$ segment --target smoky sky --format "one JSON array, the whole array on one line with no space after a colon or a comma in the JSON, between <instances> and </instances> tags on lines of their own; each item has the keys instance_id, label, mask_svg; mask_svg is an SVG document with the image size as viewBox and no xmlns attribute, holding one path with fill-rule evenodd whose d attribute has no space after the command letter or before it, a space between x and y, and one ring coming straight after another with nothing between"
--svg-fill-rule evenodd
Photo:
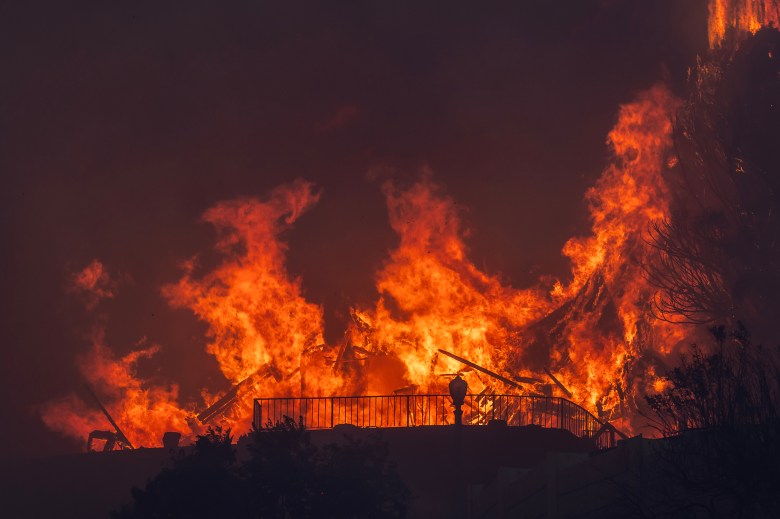
<instances>
[{"instance_id":1,"label":"smoky sky","mask_svg":"<svg viewBox=\"0 0 780 519\"><path fill-rule=\"evenodd\" d=\"M183 399L194 398L202 387L223 391L228 385L204 349L206 327L185 310L170 310L159 288L179 278L183 259L210 251L215 231L199 220L203 212L221 199L262 196L277 185L300 177L317 183L323 198L288 231L290 273L301 276L306 299L324 306L327 341L338 342L350 307L374 301L373 275L397 240L388 223L380 186L383 179L412 182L426 166L457 202L467 229L471 257L477 266L520 288L534 283L542 275L565 276L568 264L559 251L568 238L589 230L584 193L595 182L610 155L604 141L621 104L661 79L681 91L687 69L706 46L706 3L702 0L566 0L529 0L497 3L364 1L346 2L21 2L1 7L0 129L2 305L1 368L3 457L75 452L79 445L43 428L34 406L73 391L84 396L75 360L90 346L86 335L95 325L105 326L107 343L120 355L140 341L161 345L161 353L140 366L147 377L179 383ZM117 295L89 311L67 287L68 276L97 257L118 282Z\"/></svg>"}]
</instances>

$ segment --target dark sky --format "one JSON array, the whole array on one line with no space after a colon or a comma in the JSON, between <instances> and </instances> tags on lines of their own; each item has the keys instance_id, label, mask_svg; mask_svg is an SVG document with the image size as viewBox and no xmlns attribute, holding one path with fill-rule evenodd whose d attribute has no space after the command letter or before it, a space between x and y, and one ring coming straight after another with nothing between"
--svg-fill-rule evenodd
<instances>
[{"instance_id":1,"label":"dark sky","mask_svg":"<svg viewBox=\"0 0 780 519\"><path fill-rule=\"evenodd\" d=\"M338 340L348 305L374 301L373 275L394 243L378 183L367 174L378 169L399 179L414 179L426 164L463 208L474 263L518 286L530 285L541 274L564 275L567 265L559 250L568 237L588 229L583 193L597 179L609 153L604 144L619 105L664 76L680 91L687 67L706 46L705 0L529 0L495 3L366 1L342 2L190 2L6 2L0 9L0 156L0 268L1 457L70 452L79 446L43 428L34 406L82 387L74 360L89 347L85 335L97 320L106 324L109 344L122 355L143 335L163 346L153 365L145 366L150 375L181 383L185 396L207 385L216 390L227 385L203 350L205 327L184 311L171 311L159 293L160 286L179 278L178 262L212 246L214 231L198 221L202 212L221 199L262 195L278 184L300 177L313 180L323 189L322 200L289 232L291 273L302 276L307 299L325 305L327 338ZM97 257L122 281L118 296L90 313L66 289L68 274L85 266Z\"/></svg>"}]
</instances>

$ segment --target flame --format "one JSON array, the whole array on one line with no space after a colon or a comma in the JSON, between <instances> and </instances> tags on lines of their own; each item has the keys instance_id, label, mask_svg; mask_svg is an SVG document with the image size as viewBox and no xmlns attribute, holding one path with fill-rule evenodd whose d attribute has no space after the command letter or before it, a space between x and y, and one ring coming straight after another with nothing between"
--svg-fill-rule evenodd
<instances>
[{"instance_id":1,"label":"flame","mask_svg":"<svg viewBox=\"0 0 780 519\"><path fill-rule=\"evenodd\" d=\"M708 31L710 47L715 48L722 43L729 29L753 34L763 27L771 25L780 29L780 0L710 0L709 9Z\"/></svg>"},{"instance_id":2,"label":"flame","mask_svg":"<svg viewBox=\"0 0 780 519\"><path fill-rule=\"evenodd\" d=\"M390 181L383 185L390 224L400 240L375 276L379 298L373 305L352 309L352 321L341 344L324 345L322 307L305 300L300 279L291 278L285 267L287 246L281 236L321 197L312 184L301 180L276 188L263 200L246 198L218 203L202 217L218 231L216 249L221 259L217 266L201 265L197 257L184 263L182 279L161 289L173 307L187 309L208 325L208 352L213 355L227 381L236 387L236 401L218 420L240 433L249 428L252 396L313 396L339 393L384 394L403 387L422 392L444 392L448 379L440 375L463 371L472 391L515 391L437 352L444 349L503 375L546 378L542 371L549 370L571 395L571 399L605 419L618 420L627 433L637 429L633 412L642 395L663 390L667 384L659 375L664 361L692 332L688 328L655 319L649 309L656 294L643 275L642 263L654 260L646 236L652 222L669 217L669 195L664 178L677 162L671 148L672 115L681 102L660 84L640 93L633 102L620 106L617 123L606 139L613 157L597 183L586 194L592 224L590 236L570 238L561 251L572 261L570 277L525 288L510 287L499 275L479 270L469 258L465 231L454 201L427 171L418 182L403 188ZM84 377L109 399L108 407L133 443L154 445L165 430L198 431L195 412L220 398L204 390L202 402L179 403L176 385L161 386L137 376L137 361L154 356L155 346L116 359L99 336L80 364ZM748 33L780 20L780 0L711 0L709 25L711 46L721 45L729 27ZM107 426L101 415L74 395L45 405L41 412L48 427L77 438ZM96 260L72 279L78 291L112 298L115 288L101 263ZM556 389L552 384L539 384L518 391L532 392Z\"/></svg>"},{"instance_id":3,"label":"flame","mask_svg":"<svg viewBox=\"0 0 780 519\"><path fill-rule=\"evenodd\" d=\"M208 334L212 339L206 350L215 357L223 374L235 385L252 377L252 383L247 388L269 396L291 396L300 393L301 381L300 363L305 349L322 344L322 309L317 305L307 302L302 295L300 279L290 279L285 268L286 244L279 235L319 200L312 183L297 181L273 190L267 200L243 199L220 203L206 212L203 218L220 232L216 248L225 260L213 270L201 278L195 277L196 263L194 259L185 264L185 275L177 284L163 287L163 293L174 307L188 308L209 325ZM248 424L252 408L245 404L232 419Z\"/></svg>"},{"instance_id":4,"label":"flame","mask_svg":"<svg viewBox=\"0 0 780 519\"><path fill-rule=\"evenodd\" d=\"M178 387L174 384L166 386L155 384L136 375L136 367L139 360L152 357L158 350L157 346L136 350L121 358L116 358L109 347L105 345L103 331L94 331L91 351L79 359L79 368L85 380L101 394L108 397L104 405L133 445L157 445L165 431L190 431L193 413L182 408L178 402ZM86 403L74 393L65 397L42 406L41 413L44 423L52 429L77 439L84 439L91 431L112 429L94 402Z\"/></svg>"},{"instance_id":5,"label":"flame","mask_svg":"<svg viewBox=\"0 0 780 519\"><path fill-rule=\"evenodd\" d=\"M377 352L397 356L406 367L406 383L426 388L442 388L446 380L437 375L458 371L463 366L453 359L438 356L438 349L443 349L464 357L489 369L500 367L512 332L547 312L552 304L540 289L519 290L502 284L497 277L481 271L468 260L461 224L454 201L443 193L443 189L432 181L430 173L426 172L421 181L403 191L390 181L382 187L387 201L391 226L399 236L400 243L377 275L376 286L381 296L374 308L357 313L369 326L368 343ZM480 390L485 386L474 376L468 380L473 390Z\"/></svg>"},{"instance_id":6,"label":"flame","mask_svg":"<svg viewBox=\"0 0 780 519\"><path fill-rule=\"evenodd\" d=\"M586 196L591 210L592 236L570 239L562 250L572 261L571 281L518 289L477 268L469 259L463 226L453 201L426 171L420 180L404 190L390 181L383 186L390 223L400 242L375 277L379 300L372 307L353 309L353 320L342 345L323 345L322 308L305 300L299 279L291 279L285 268L286 244L280 235L320 198L311 183L300 181L275 189L265 200L242 199L218 203L202 217L217 229L220 263L204 273L195 257L185 263L182 279L161 289L173 307L188 309L209 325L207 351L213 355L228 382L241 385L236 404L218 420L240 432L250 424L251 396L309 396L339 392L375 394L409 386L425 392L444 392L448 380L440 375L465 370L462 364L437 352L444 349L494 371L512 376L539 376L539 366L550 365L577 402L601 415L612 416L637 384L630 376L632 363L666 325L649 322L645 306L652 296L637 260L647 253L643 237L651 222L667 215L667 194L662 176L668 162L672 112L679 102L660 84L641 94L635 102L623 106L608 142L614 154L611 164ZM133 367L138 359L154 353L146 349L113 361L104 347L96 348L82 368L110 396L120 420L143 425L147 433L134 429L127 436L149 442L166 428L186 426L195 405L177 406L175 389L161 389L135 377ZM50 407L45 415L48 425L72 435L82 435L100 419L93 411L80 421L74 418L81 409L72 399ZM568 308L562 331L541 360L525 339L531 327ZM472 391L516 391L474 371L464 373ZM610 304L618 317L614 322L602 322ZM205 391L203 406L219 399Z\"/></svg>"},{"instance_id":7,"label":"flame","mask_svg":"<svg viewBox=\"0 0 780 519\"><path fill-rule=\"evenodd\" d=\"M113 298L116 294L117 284L110 276L102 262L97 259L93 259L85 268L71 275L68 290L83 297L87 309L93 309L101 300Z\"/></svg>"},{"instance_id":8,"label":"flame","mask_svg":"<svg viewBox=\"0 0 780 519\"><path fill-rule=\"evenodd\" d=\"M203 219L216 227L220 235L216 248L225 257L224 261L211 272L199 279L194 276L195 260L186 263L184 276L177 284L164 287L163 293L174 307L189 308L200 318L209 324L209 334L213 339L206 349L216 358L223 373L228 380L237 383L258 372L263 366L274 365L284 380L283 385L273 384L273 395L291 394L300 381L298 374L299 358L306 344L322 344L322 309L306 301L301 294L300 279L290 280L284 267L286 246L279 238L280 233L319 200L311 183L299 181L274 190L267 201L244 199L220 203L206 212Z\"/></svg>"}]
</instances>

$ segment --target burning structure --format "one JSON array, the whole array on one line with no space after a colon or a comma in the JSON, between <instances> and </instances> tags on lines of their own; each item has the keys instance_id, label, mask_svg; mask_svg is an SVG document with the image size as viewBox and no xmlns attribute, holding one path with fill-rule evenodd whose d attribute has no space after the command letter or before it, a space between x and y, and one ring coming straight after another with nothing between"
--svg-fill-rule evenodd
<instances>
[{"instance_id":1,"label":"burning structure","mask_svg":"<svg viewBox=\"0 0 780 519\"><path fill-rule=\"evenodd\" d=\"M620 107L616 125L606 138L613 157L597 183L586 193L591 219L591 234L570 239L562 249L571 262L571 276L561 280L542 279L533 287L516 288L478 267L469 259L463 226L454 201L427 171L411 186L387 181L382 187L391 226L399 241L375 276L378 298L373 305L351 308L351 322L339 344L325 343L322 307L305 299L300 281L287 273L285 232L325 195L312 182L297 180L272 190L264 199L238 199L218 203L202 216L219 232L215 249L221 260L207 269L195 257L184 264L182 278L161 288L171 306L191 311L208 326L208 350L233 388L220 396L204 389L201 402L180 403L176 386L138 378L134 364L156 353L156 346L116 359L97 334L93 350L81 361L85 377L109 398L111 411L134 444L154 444L164 431L177 430L194 436L208 424L220 424L244 432L251 422L253 397L313 397L333 395L381 395L396 392L443 394L451 374L462 374L474 394L562 395L626 432L640 432L642 397L663 385L661 375L677 348L693 339L696 329L658 317L654 309L659 290L644 273L662 254L650 245L652 225L670 218L670 195L667 183L677 161L672 141L673 115L682 103L660 82ZM754 31L779 19L777 2L711 0L710 9L710 43L719 46L729 26L738 31ZM47 405L42 414L50 428L81 438L101 426L102 416L73 396Z\"/></svg>"}]
</instances>

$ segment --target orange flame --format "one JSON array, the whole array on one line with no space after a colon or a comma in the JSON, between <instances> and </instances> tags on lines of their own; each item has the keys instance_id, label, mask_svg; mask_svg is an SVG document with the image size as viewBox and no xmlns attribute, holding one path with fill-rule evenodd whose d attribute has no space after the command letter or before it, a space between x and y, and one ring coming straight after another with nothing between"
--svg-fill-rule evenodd
<instances>
[{"instance_id":1,"label":"orange flame","mask_svg":"<svg viewBox=\"0 0 780 519\"><path fill-rule=\"evenodd\" d=\"M404 191L387 182L383 188L387 201L391 225L400 238L400 243L377 276L377 288L381 296L375 308L357 313L370 327L368 342L375 351L396 356L406 367L406 382L423 388L442 388L447 381L437 375L451 373L463 367L456 361L438 355L437 349L445 349L490 369L500 367L507 352L505 347L513 333L532 320L541 317L552 306L542 290L518 290L501 284L498 278L480 271L468 260L460 223L453 200L443 194L427 172L421 181ZM472 376L469 382L473 390L481 390L485 385Z\"/></svg>"},{"instance_id":2,"label":"orange flame","mask_svg":"<svg viewBox=\"0 0 780 519\"><path fill-rule=\"evenodd\" d=\"M102 394L108 397L104 405L133 445L157 445L165 431L189 431L193 413L182 409L178 402L178 389L176 385L160 386L136 376L136 365L140 359L152 357L159 349L155 346L133 352L117 360L105 344L102 332L95 332L91 351L79 360L80 370L85 379ZM40 409L44 422L52 429L74 438L83 439L93 430L105 430L111 427L94 402L86 403L74 394L46 404Z\"/></svg>"},{"instance_id":3,"label":"orange flame","mask_svg":"<svg viewBox=\"0 0 780 519\"><path fill-rule=\"evenodd\" d=\"M214 339L208 346L208 352L215 356L226 379L236 383L256 373L265 365L273 365L280 373L284 383L270 385L269 391L278 396L296 393L300 383L298 371L300 356L305 346L322 343L322 308L305 301L301 294L300 280L289 280L284 264L286 244L279 239L279 234L320 198L310 183L298 181L273 191L267 201L245 199L221 203L206 212L204 220L214 225L221 234L216 249L226 257L223 263L199 280L194 277L195 261L186 263L186 274L177 284L164 287L163 292L173 306L188 308L209 324L209 335Z\"/></svg>"},{"instance_id":4,"label":"orange flame","mask_svg":"<svg viewBox=\"0 0 780 519\"><path fill-rule=\"evenodd\" d=\"M571 394L572 399L606 419L624 418L620 426L630 431L636 426L631 420L638 396L665 388L658 367L690 330L654 319L649 309L655 293L643 276L641 263L653 259L645 237L651 223L668 216L668 197L663 175L676 162L671 153L671 117L679 102L663 85L656 85L619 109L618 121L607 140L614 156L598 182L585 194L591 211L592 235L570 239L562 249L573 265L570 280L520 290L481 270L469 260L462 225L453 201L427 172L420 181L405 190L390 182L383 185L391 225L401 240L375 277L380 299L368 308L353 309L353 322L340 345L323 345L322 308L305 300L299 279L291 279L285 268L286 245L280 235L320 198L311 183L300 181L275 189L266 200L243 199L219 203L203 216L220 232L217 247L223 261L202 275L195 259L186 262L183 279L162 289L172 306L189 309L209 325L209 349L229 382L241 385L236 404L219 419L239 433L248 428L251 396L309 396L341 392L376 394L411 385L418 391L444 391L447 380L439 375L464 370L472 392L508 389L437 351L441 348L502 374L542 377L547 368ZM84 376L110 398L109 408L133 442L155 444L164 430L198 430L193 411L218 399L204 390L204 402L179 405L176 386L161 387L136 377L135 363L157 351L152 347L115 360L99 338L81 364ZM710 4L710 43L716 47L730 28L750 32L780 19L778 0L712 0ZM43 407L44 420L51 428L78 438L106 424L99 414L73 395ZM113 290L102 264L95 262L73 279L80 289L111 298ZM525 390L543 392L545 383Z\"/></svg>"},{"instance_id":5,"label":"orange flame","mask_svg":"<svg viewBox=\"0 0 780 519\"><path fill-rule=\"evenodd\" d=\"M572 259L572 282L520 290L502 283L498 277L481 271L468 258L462 226L453 201L427 174L405 191L390 182L383 185L391 225L401 239L375 279L380 298L372 308L353 310L354 323L348 331L337 362L321 362L332 348L322 345L322 308L304 300L299 279L290 280L285 268L286 245L279 235L320 198L310 183L300 181L275 189L265 201L246 199L222 202L205 213L204 219L219 230L217 249L224 260L201 277L194 259L185 263L185 274L179 282L162 288L173 307L188 308L209 325L209 349L226 377L233 385L249 379L239 392L237 405L219 419L239 432L248 428L251 396L286 396L332 394L341 388L353 393L385 393L411 384L421 391L444 391L447 379L438 376L464 369L461 363L437 353L444 349L491 370L514 376L541 376L539 366L550 365L577 401L595 412L609 413L622 404L630 385L627 366L638 354L641 326L647 325L642 340L664 326L648 324L645 304L652 295L635 260L644 253L642 236L651 221L666 216L666 193L662 176L670 143L671 113L677 102L663 86L655 86L621 109L617 126L607 137L615 158L595 187L587 193L593 219L593 235L568 241L563 252ZM177 408L175 389L149 389L147 382L134 378L132 367L138 358L152 354L147 349L114 362L104 347L96 348L83 369L112 398L118 417L144 426L149 433L134 429L127 435L149 441L167 427L181 428L194 413ZM558 341L551 344L546 358L524 359L530 327L567 307L571 307ZM79 421L75 416L81 410L72 400L50 406L45 420L54 428L79 436L100 420L93 411ZM465 373L472 391L515 391L473 371ZM604 324L604 309L584 309L588 286L612 306L617 319ZM344 358L348 348L360 349L362 358ZM218 399L204 391L205 405Z\"/></svg>"},{"instance_id":6,"label":"orange flame","mask_svg":"<svg viewBox=\"0 0 780 519\"><path fill-rule=\"evenodd\" d=\"M640 346L654 347L651 335L661 333L664 325L648 322L646 306L652 295L636 261L646 252L642 237L653 220L665 217L667 195L662 177L670 145L671 113L677 102L664 86L656 86L621 108L617 125L607 138L615 157L596 185L587 194L593 220L593 235L570 240L563 249L572 262L572 282L520 290L502 283L498 277L481 271L469 260L462 225L453 200L425 173L420 181L404 190L389 182L383 186L391 225L401 240L375 278L380 298L372 308L353 310L354 321L334 362L323 362L332 348L322 345L322 309L304 299L298 279L290 279L285 267L286 246L279 235L320 198L310 183L300 181L275 189L265 201L246 199L222 202L205 213L204 219L219 230L217 248L223 262L199 277L195 259L187 262L180 282L163 287L163 293L174 307L188 308L209 325L207 351L214 356L226 378L235 385L249 379L238 394L238 404L219 419L241 432L249 425L251 395L284 396L331 394L341 389L354 393L378 393L413 385L420 391L444 391L447 380L440 375L464 369L463 364L437 353L442 348L496 372L540 377L540 366L550 366L578 403L607 416L621 406L631 388L630 363L640 355ZM138 358L152 354L146 349L114 362L103 347L97 347L81 367L112 398L118 417L154 432L131 431L134 436L148 442L167 427L181 428L193 414L177 407L175 389L149 389L147 383L135 378L132 367ZM96 423L94 412L79 421L73 417L82 410L72 400L48 408L47 423L70 434L84 435L84 427ZM530 327L565 309L563 327L542 358L529 350ZM465 373L472 391L515 391L473 371ZM204 391L206 405L218 399ZM362 352L347 359L347 349ZM604 320L610 310L616 318Z\"/></svg>"},{"instance_id":7,"label":"orange flame","mask_svg":"<svg viewBox=\"0 0 780 519\"><path fill-rule=\"evenodd\" d=\"M723 41L729 29L734 29L738 32L755 33L761 28L771 25L780 29L780 0L710 0L709 7L709 14L708 29L710 48L718 47Z\"/></svg>"},{"instance_id":8,"label":"orange flame","mask_svg":"<svg viewBox=\"0 0 780 519\"><path fill-rule=\"evenodd\" d=\"M668 194L663 177L671 149L672 114L680 102L662 85L658 85L638 95L634 102L621 106L618 121L606 140L614 152L613 160L594 187L586 193L593 223L593 236L570 239L563 251L572 261L573 282L567 287L557 286L553 292L559 297L573 298L576 314L570 313L561 342L553 347L552 358L560 366L561 376L574 395L573 399L590 409L612 416L635 391L631 377L632 365L641 358L643 349L653 348L658 355L667 354L673 345L684 337L685 331L651 319L649 307L654 292L643 275L641 264L651 252L646 244L647 233L652 222L665 218L668 213ZM600 312L581 312L584 297L591 305L602 305L605 310ZM608 324L610 306L617 323Z\"/></svg>"}]
</instances>

